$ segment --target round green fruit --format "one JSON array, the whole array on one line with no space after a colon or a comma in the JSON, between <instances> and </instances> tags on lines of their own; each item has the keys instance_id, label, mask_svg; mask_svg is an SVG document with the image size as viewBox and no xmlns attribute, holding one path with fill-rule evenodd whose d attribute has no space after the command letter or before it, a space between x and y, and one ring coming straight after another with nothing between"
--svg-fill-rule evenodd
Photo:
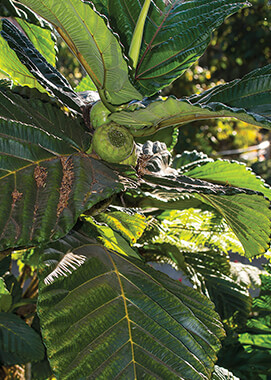
<instances>
[{"instance_id":1,"label":"round green fruit","mask_svg":"<svg viewBox=\"0 0 271 380\"><path fill-rule=\"evenodd\" d=\"M106 124L101 126L95 130L92 141L92 146L95 152L104 160L108 162L115 163L119 163L127 158L132 154L134 146L134 142L133 137L126 128L117 124L111 122L110 124Z\"/></svg>"},{"instance_id":2,"label":"round green fruit","mask_svg":"<svg viewBox=\"0 0 271 380\"><path fill-rule=\"evenodd\" d=\"M100 100L99 99L92 107L90 113L90 119L92 127L95 129L101 126L102 125L109 123L108 117L110 113L110 112Z\"/></svg>"}]
</instances>

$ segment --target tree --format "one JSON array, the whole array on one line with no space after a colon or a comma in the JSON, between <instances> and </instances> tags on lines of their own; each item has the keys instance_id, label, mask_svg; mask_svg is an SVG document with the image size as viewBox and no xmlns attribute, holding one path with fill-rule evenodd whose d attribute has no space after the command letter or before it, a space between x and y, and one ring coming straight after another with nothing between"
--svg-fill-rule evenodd
<instances>
[{"instance_id":1,"label":"tree","mask_svg":"<svg viewBox=\"0 0 271 380\"><path fill-rule=\"evenodd\" d=\"M31 371L34 379L48 378L52 372L60 379L200 379L233 377L227 370L215 365L225 329L228 337L246 325L252 305L247 289L253 281L244 282L242 278L236 277L228 259L230 248L251 258L266 252L269 246L271 229L270 188L241 163L211 159L196 150L171 158L170 151L176 142L178 128L194 120L231 117L267 128L271 127L270 111L271 65L256 69L242 78L182 99L159 96L159 91L168 85L202 55L210 41L211 33L230 15L249 5L244 1L134 1L28 0L4 1L1 10L10 19L3 19L0 43L2 80L0 89L1 105L0 165L1 199L0 234L1 246L0 277L0 361L4 366L28 363L24 371ZM52 35L58 32L88 74L75 90L55 68L56 55ZM187 286L162 274L147 264L153 262L168 262L181 269L195 287ZM10 268L10 251L23 269L19 279L21 286L29 275L33 279L24 294ZM39 286L36 315L34 300L37 284L37 271ZM243 335L237 343L245 347L247 341ZM269 370L261 366L257 374L266 374ZM248 268L241 267L241 271L253 276ZM260 319L269 329L269 320ZM259 281L259 273L254 273L255 282ZM265 358L271 357L268 346Z\"/></svg>"}]
</instances>

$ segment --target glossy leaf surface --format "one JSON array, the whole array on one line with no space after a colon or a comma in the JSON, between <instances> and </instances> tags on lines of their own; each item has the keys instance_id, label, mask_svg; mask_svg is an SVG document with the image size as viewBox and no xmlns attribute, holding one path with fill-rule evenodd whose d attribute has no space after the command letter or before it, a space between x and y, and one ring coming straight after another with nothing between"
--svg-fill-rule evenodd
<instances>
[{"instance_id":1,"label":"glossy leaf surface","mask_svg":"<svg viewBox=\"0 0 271 380\"><path fill-rule=\"evenodd\" d=\"M93 10L90 3L85 3L79 0L60 0L56 2L49 0L22 0L21 2L48 21L51 22L58 32L81 63L99 91L103 94L109 103L118 104L126 103L133 99L141 99L140 95L130 83L128 77L128 69L127 64L122 55L121 48L117 39L111 32L102 18L98 13Z\"/></svg>"},{"instance_id":2,"label":"glossy leaf surface","mask_svg":"<svg viewBox=\"0 0 271 380\"><path fill-rule=\"evenodd\" d=\"M8 43L11 49L13 49L20 60L43 87L53 95L71 108L80 111L80 106L84 105L82 100L74 91L66 79L42 56L29 39L24 36L12 23L7 20L3 20L3 28L2 35ZM24 53L27 51L28 54Z\"/></svg>"},{"instance_id":3,"label":"glossy leaf surface","mask_svg":"<svg viewBox=\"0 0 271 380\"><path fill-rule=\"evenodd\" d=\"M42 93L47 91L41 86L33 75L29 71L20 61L14 51L9 48L8 44L0 34L0 49L1 53L0 58L0 72L5 76L7 76L13 80L15 84L26 85L30 87L38 88ZM0 30L2 30L2 20L0 20Z\"/></svg>"},{"instance_id":4,"label":"glossy leaf surface","mask_svg":"<svg viewBox=\"0 0 271 380\"><path fill-rule=\"evenodd\" d=\"M0 231L1 249L18 246L29 246L55 239L65 235L74 225L79 214L123 188L116 174L100 162L78 151L77 144L80 144L80 124L69 118L57 107L31 98L27 100L7 90L0 92L2 104L0 122L1 129L0 140L0 162L1 206ZM23 122L8 120L9 118L20 119L22 115ZM74 133L76 141L73 143Z\"/></svg>"},{"instance_id":5,"label":"glossy leaf surface","mask_svg":"<svg viewBox=\"0 0 271 380\"><path fill-rule=\"evenodd\" d=\"M152 95L176 79L203 54L210 41L212 31L220 25L227 16L236 12L249 3L239 0L235 1L225 0L220 1L206 0L197 0L191 1L171 0L167 1L159 0L154 0L151 4L145 24L139 59L134 75L137 86L142 94L146 96ZM112 27L119 35L127 56L132 38L139 15L144 4L144 0L107 0L103 1L95 0L93 2L101 12L106 14Z\"/></svg>"},{"instance_id":6,"label":"glossy leaf surface","mask_svg":"<svg viewBox=\"0 0 271 380\"><path fill-rule=\"evenodd\" d=\"M96 379L113 378L127 379L156 378L168 378L172 379L191 378L200 380L210 378L216 351L219 347L218 337L222 336L221 325L208 300L192 289L186 287L136 260L128 259L99 245L93 240L78 232L74 232L47 248L42 257L42 269L40 281L39 315L48 353L54 371L62 380L84 377L91 377ZM49 285L44 285L44 280L54 269L64 252L69 252L85 258L85 262L67 277L59 276Z\"/></svg>"}]
</instances>

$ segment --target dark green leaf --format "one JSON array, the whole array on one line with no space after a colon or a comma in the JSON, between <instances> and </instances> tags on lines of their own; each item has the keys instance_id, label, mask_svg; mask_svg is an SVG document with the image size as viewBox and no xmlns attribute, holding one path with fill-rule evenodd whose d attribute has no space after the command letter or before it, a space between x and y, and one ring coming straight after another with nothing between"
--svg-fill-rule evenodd
<instances>
[{"instance_id":1,"label":"dark green leaf","mask_svg":"<svg viewBox=\"0 0 271 380\"><path fill-rule=\"evenodd\" d=\"M128 69L127 64L122 55L121 48L117 39L111 32L102 18L92 7L90 3L85 3L79 0L60 0L56 2L52 2L48 0L22 0L21 2L48 21L52 23L58 32L81 63L101 94L108 102L116 105L129 102L130 100L143 98L141 96L131 84L128 78Z\"/></svg>"},{"instance_id":2,"label":"dark green leaf","mask_svg":"<svg viewBox=\"0 0 271 380\"><path fill-rule=\"evenodd\" d=\"M62 380L88 377L99 379L112 379L117 377L121 379L164 378L177 379L182 378L203 380L210 377L222 330L210 303L201 295L136 260L129 259L106 249L84 235L74 231L64 239L50 246L43 254L40 287L39 314L49 357L54 371ZM73 256L85 262L64 275L50 276L66 252L72 252Z\"/></svg>"},{"instance_id":3,"label":"dark green leaf","mask_svg":"<svg viewBox=\"0 0 271 380\"><path fill-rule=\"evenodd\" d=\"M205 282L210 298L215 304L216 310L219 314L222 320L233 318L235 322L239 321L241 322L247 319L248 315L251 310L251 305L252 301L246 288L240 285L235 283L235 281L228 276L222 275L219 276L215 275L205 275Z\"/></svg>"},{"instance_id":4,"label":"dark green leaf","mask_svg":"<svg viewBox=\"0 0 271 380\"><path fill-rule=\"evenodd\" d=\"M34 46L31 41L27 38L9 21L4 19L2 23L3 29L1 33L10 46L15 52L22 63L26 66L29 71L45 89L54 95L65 104L79 112L81 106L85 105L82 100L74 91L66 79L49 63L46 60Z\"/></svg>"},{"instance_id":5,"label":"dark green leaf","mask_svg":"<svg viewBox=\"0 0 271 380\"><path fill-rule=\"evenodd\" d=\"M17 121L35 127L33 130L39 129L52 135L52 140L61 140L65 141L66 145L70 147L70 153L76 150L85 151L89 147L90 141L90 137L86 132L86 130L80 118L76 118L68 117L63 111L59 109L58 105L52 102L50 98L45 94L41 94L35 89L24 88L18 87L11 90L1 87L0 90L0 101L1 105L0 114L0 118Z\"/></svg>"},{"instance_id":6,"label":"dark green leaf","mask_svg":"<svg viewBox=\"0 0 271 380\"><path fill-rule=\"evenodd\" d=\"M167 1L155 0L151 4L145 26L138 64L134 74L134 78L141 93L146 96L150 96L170 83L179 76L204 53L210 41L212 31L220 25L227 16L236 12L249 3L245 1L215 0L196 0L192 1L172 0ZM98 6L98 9L106 14L112 27L120 36L121 41L125 47L126 55L128 53L136 23L143 5L145 1L123 0L99 1L93 0L94 4Z\"/></svg>"},{"instance_id":7,"label":"dark green leaf","mask_svg":"<svg viewBox=\"0 0 271 380\"><path fill-rule=\"evenodd\" d=\"M34 362L42 359L44 355L44 347L38 334L31 328L20 318L17 315L9 313L0 313L0 362L5 365L22 364L29 362Z\"/></svg>"},{"instance_id":8,"label":"dark green leaf","mask_svg":"<svg viewBox=\"0 0 271 380\"><path fill-rule=\"evenodd\" d=\"M5 118L0 119L1 132L0 137L0 181L1 185L0 202L0 230L1 250L9 247L30 246L63 236L72 228L80 214L100 201L109 197L113 194L122 190L123 186L115 173L100 162L81 153L61 136L65 133L65 128L76 128L77 123L64 126L64 130L55 134L48 134L48 128L57 127L53 123L50 127L43 111L51 113L53 121L60 111L60 123L69 123L69 119L58 109L48 104L36 102L40 107L37 112L37 119L34 112L30 113L31 103L26 107L30 112L25 116L32 118L32 124L25 124L21 122L9 121ZM16 110L15 117L23 112L23 108ZM3 96L4 100L9 102L15 98L10 95L11 99ZM10 112L8 106L3 112Z\"/></svg>"}]
</instances>

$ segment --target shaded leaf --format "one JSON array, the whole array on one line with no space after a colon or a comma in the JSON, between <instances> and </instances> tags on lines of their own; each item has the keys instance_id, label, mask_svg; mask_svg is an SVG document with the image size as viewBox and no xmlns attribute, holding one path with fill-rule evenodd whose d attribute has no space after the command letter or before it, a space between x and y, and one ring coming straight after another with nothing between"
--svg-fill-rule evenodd
<instances>
[{"instance_id":1,"label":"shaded leaf","mask_svg":"<svg viewBox=\"0 0 271 380\"><path fill-rule=\"evenodd\" d=\"M214 302L216 310L220 316L222 320L233 318L235 322L242 321L246 320L251 310L252 301L246 288L238 284L236 284L234 280L228 276L222 275L219 276L215 275L205 275L205 283L211 300Z\"/></svg>"},{"instance_id":2,"label":"shaded leaf","mask_svg":"<svg viewBox=\"0 0 271 380\"><path fill-rule=\"evenodd\" d=\"M44 347L38 334L31 328L20 318L17 315L9 313L0 313L0 362L6 365L21 364L38 361L44 357Z\"/></svg>"},{"instance_id":3,"label":"shaded leaf","mask_svg":"<svg viewBox=\"0 0 271 380\"><path fill-rule=\"evenodd\" d=\"M49 357L54 371L63 380L90 376L96 379L110 378L139 379L144 377L177 379L181 377L197 379L206 379L210 377L215 359L215 352L219 347L219 338L222 334L221 325L217 319L211 304L201 295L143 264L139 261L126 258L99 245L95 241L77 232L73 232L65 238L51 245L43 254L40 286L39 313ZM46 287L43 280L54 268L62 254L68 250L78 255L84 255L86 259L85 263L68 277L60 277Z\"/></svg>"},{"instance_id":4,"label":"shaded leaf","mask_svg":"<svg viewBox=\"0 0 271 380\"><path fill-rule=\"evenodd\" d=\"M126 103L134 99L141 99L140 95L130 83L128 77L128 69L127 64L122 55L121 48L116 37L113 35L100 15L92 9L91 3L85 3L79 0L60 0L57 2L52 2L48 0L22 0L21 2L48 21L53 25L85 69L99 91L108 102L114 104L119 104Z\"/></svg>"}]
</instances>

